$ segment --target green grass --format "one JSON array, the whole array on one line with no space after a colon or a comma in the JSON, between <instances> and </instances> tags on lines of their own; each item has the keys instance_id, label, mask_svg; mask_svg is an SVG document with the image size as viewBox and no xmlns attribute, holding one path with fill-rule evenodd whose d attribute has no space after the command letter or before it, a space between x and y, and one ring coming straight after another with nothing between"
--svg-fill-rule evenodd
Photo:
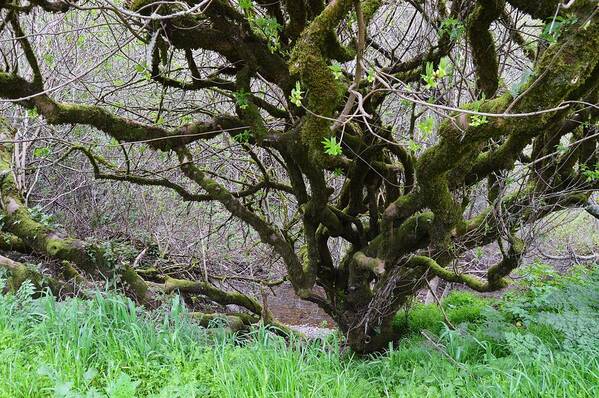
<instances>
[{"instance_id":1,"label":"green grass","mask_svg":"<svg viewBox=\"0 0 599 398\"><path fill-rule=\"evenodd\" d=\"M210 332L192 324L176 297L170 306L151 313L144 312L121 296L98 294L94 299L85 301L75 299L59 302L50 297L33 299L27 285L16 295L0 296L0 397L273 397L599 397L599 270L586 271L578 269L568 276L560 276L539 265L529 268L523 280L527 287L494 302L463 292L454 292L441 304L455 331L449 328L440 309L435 306L416 306L407 314L399 313L395 324L405 332L407 338L386 354L368 359L359 359L338 351L339 342L335 336L311 343L287 342L263 329L256 330L241 341L217 329ZM438 343L436 349L420 335L423 328L435 334Z\"/></svg>"}]
</instances>

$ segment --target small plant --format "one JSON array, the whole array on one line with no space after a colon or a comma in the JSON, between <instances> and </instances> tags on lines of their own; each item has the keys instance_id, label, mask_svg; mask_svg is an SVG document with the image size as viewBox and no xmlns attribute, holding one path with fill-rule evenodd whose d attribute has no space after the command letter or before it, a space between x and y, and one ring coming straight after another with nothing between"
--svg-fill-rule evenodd
<instances>
[{"instance_id":1,"label":"small plant","mask_svg":"<svg viewBox=\"0 0 599 398\"><path fill-rule=\"evenodd\" d=\"M412 153L416 153L420 151L422 149L422 145L414 140L412 139L410 139L407 143L407 145L409 149Z\"/></svg>"},{"instance_id":2,"label":"small plant","mask_svg":"<svg viewBox=\"0 0 599 398\"><path fill-rule=\"evenodd\" d=\"M342 153L342 149L340 144L337 140L335 136L334 136L327 138L325 137L322 142L322 143L324 147L324 152L329 155L334 156L340 156Z\"/></svg>"},{"instance_id":3,"label":"small plant","mask_svg":"<svg viewBox=\"0 0 599 398\"><path fill-rule=\"evenodd\" d=\"M448 57L443 57L439 62L438 68L435 70L432 62L427 62L425 72L425 74L420 75L426 84L425 87L428 89L436 88L438 84L439 80L450 74L450 65Z\"/></svg>"},{"instance_id":4,"label":"small plant","mask_svg":"<svg viewBox=\"0 0 599 398\"><path fill-rule=\"evenodd\" d=\"M432 133L434 128L435 122L434 118L431 116L427 116L427 117L423 119L417 124L417 128L420 130L424 137L429 137Z\"/></svg>"},{"instance_id":5,"label":"small plant","mask_svg":"<svg viewBox=\"0 0 599 398\"><path fill-rule=\"evenodd\" d=\"M375 81L376 77L376 70L372 67L370 68L369 69L367 75L367 81L372 84Z\"/></svg>"},{"instance_id":6,"label":"small plant","mask_svg":"<svg viewBox=\"0 0 599 398\"><path fill-rule=\"evenodd\" d=\"M329 66L329 70L332 72L335 79L335 80L339 80L342 79L343 75L343 71L342 66L338 63L336 62Z\"/></svg>"},{"instance_id":7,"label":"small plant","mask_svg":"<svg viewBox=\"0 0 599 398\"><path fill-rule=\"evenodd\" d=\"M252 136L251 131L246 129L242 132L238 134L233 136L233 139L237 142L241 144L247 144Z\"/></svg>"},{"instance_id":8,"label":"small plant","mask_svg":"<svg viewBox=\"0 0 599 398\"><path fill-rule=\"evenodd\" d=\"M556 43L565 28L574 24L578 21L577 17L570 15L566 17L558 16L554 19L546 24L541 34L541 38L545 40L550 44Z\"/></svg>"},{"instance_id":9,"label":"small plant","mask_svg":"<svg viewBox=\"0 0 599 398\"><path fill-rule=\"evenodd\" d=\"M243 88L239 91L234 93L235 101L236 99L236 104L240 109L244 110L248 108L249 106L249 100L248 100L250 93L246 92Z\"/></svg>"},{"instance_id":10,"label":"small plant","mask_svg":"<svg viewBox=\"0 0 599 398\"><path fill-rule=\"evenodd\" d=\"M304 91L302 91L301 85L300 81L297 81L295 86L296 87L292 89L290 97L290 100L295 106L300 107L302 106L302 103Z\"/></svg>"},{"instance_id":11,"label":"small plant","mask_svg":"<svg viewBox=\"0 0 599 398\"><path fill-rule=\"evenodd\" d=\"M488 123L488 118L486 117L488 116L475 114L470 116L470 126L474 127L478 127L484 125ZM480 112L480 110L481 106L485 99L484 95L481 100L473 102L473 105L472 110L476 112Z\"/></svg>"},{"instance_id":12,"label":"small plant","mask_svg":"<svg viewBox=\"0 0 599 398\"><path fill-rule=\"evenodd\" d=\"M49 214L45 213L40 205L36 205L36 206L28 208L31 218L41 224L48 228L55 229L59 227L60 225L56 220L54 216Z\"/></svg>"},{"instance_id":13,"label":"small plant","mask_svg":"<svg viewBox=\"0 0 599 398\"><path fill-rule=\"evenodd\" d=\"M33 150L33 156L37 158L44 158L48 157L51 153L51 151L50 147L46 146L42 147L38 147Z\"/></svg>"},{"instance_id":14,"label":"small plant","mask_svg":"<svg viewBox=\"0 0 599 398\"><path fill-rule=\"evenodd\" d=\"M581 164L580 169L582 173L582 175L586 177L586 181L589 182L593 182L599 180L599 162L597 162L594 167L594 169L590 168L586 165L585 164Z\"/></svg>"},{"instance_id":15,"label":"small plant","mask_svg":"<svg viewBox=\"0 0 599 398\"><path fill-rule=\"evenodd\" d=\"M465 33L465 29L464 24L460 21L454 18L447 18L442 21L440 29L440 33L449 35L450 40L454 42L458 41Z\"/></svg>"},{"instance_id":16,"label":"small plant","mask_svg":"<svg viewBox=\"0 0 599 398\"><path fill-rule=\"evenodd\" d=\"M32 108L32 109L27 110L27 113L28 117L32 119L36 119L39 115L36 108Z\"/></svg>"},{"instance_id":17,"label":"small plant","mask_svg":"<svg viewBox=\"0 0 599 398\"><path fill-rule=\"evenodd\" d=\"M242 10L251 10L253 7L253 1L251 0L239 0L239 5Z\"/></svg>"},{"instance_id":18,"label":"small plant","mask_svg":"<svg viewBox=\"0 0 599 398\"><path fill-rule=\"evenodd\" d=\"M282 27L274 17L258 17L250 19L250 23L254 29L254 30L263 35L267 42L267 45L271 53L281 50L281 45L279 33L282 29Z\"/></svg>"}]
</instances>

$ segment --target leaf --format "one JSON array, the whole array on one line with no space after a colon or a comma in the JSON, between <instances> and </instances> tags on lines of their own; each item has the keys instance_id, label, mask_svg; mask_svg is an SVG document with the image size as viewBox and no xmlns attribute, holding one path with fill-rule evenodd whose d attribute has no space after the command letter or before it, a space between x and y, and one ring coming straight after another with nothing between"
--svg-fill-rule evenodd
<instances>
[{"instance_id":1,"label":"leaf","mask_svg":"<svg viewBox=\"0 0 599 398\"><path fill-rule=\"evenodd\" d=\"M376 71L375 69L371 67L368 71L367 77L367 81L370 83L372 83L375 81L376 77Z\"/></svg>"},{"instance_id":2,"label":"leaf","mask_svg":"<svg viewBox=\"0 0 599 398\"><path fill-rule=\"evenodd\" d=\"M250 93L246 92L243 88L241 91L237 92L234 93L234 98L235 96L237 107L238 105L240 109L244 110L248 108L249 106L249 100L248 100Z\"/></svg>"},{"instance_id":3,"label":"leaf","mask_svg":"<svg viewBox=\"0 0 599 398\"><path fill-rule=\"evenodd\" d=\"M137 73L143 74L146 70L146 69L145 65L139 64L135 64L134 68Z\"/></svg>"},{"instance_id":4,"label":"leaf","mask_svg":"<svg viewBox=\"0 0 599 398\"><path fill-rule=\"evenodd\" d=\"M239 0L239 5L242 10L249 10L253 8L253 4L252 0Z\"/></svg>"},{"instance_id":5,"label":"leaf","mask_svg":"<svg viewBox=\"0 0 599 398\"><path fill-rule=\"evenodd\" d=\"M560 143L561 144L556 145L556 151L562 154L566 153L568 150L568 146Z\"/></svg>"},{"instance_id":6,"label":"leaf","mask_svg":"<svg viewBox=\"0 0 599 398\"><path fill-rule=\"evenodd\" d=\"M251 131L249 130L244 130L244 131L234 136L233 137L234 140L239 143L243 143L247 144L252 136Z\"/></svg>"},{"instance_id":7,"label":"leaf","mask_svg":"<svg viewBox=\"0 0 599 398\"><path fill-rule=\"evenodd\" d=\"M137 381L133 381L128 374L121 372L117 380L109 382L105 390L109 398L134 398L139 382Z\"/></svg>"},{"instance_id":8,"label":"leaf","mask_svg":"<svg viewBox=\"0 0 599 398\"><path fill-rule=\"evenodd\" d=\"M33 119L37 118L39 115L37 111L37 109L33 108L34 109L29 109L27 112L28 116Z\"/></svg>"},{"instance_id":9,"label":"leaf","mask_svg":"<svg viewBox=\"0 0 599 398\"><path fill-rule=\"evenodd\" d=\"M422 147L422 145L413 140L410 140L408 143L408 148L409 148L411 152L415 153L419 151Z\"/></svg>"},{"instance_id":10,"label":"leaf","mask_svg":"<svg viewBox=\"0 0 599 398\"><path fill-rule=\"evenodd\" d=\"M290 101L295 105L298 107L302 107L303 93L304 93L301 88L301 84L300 81L297 81L295 86L296 87L292 89L290 97Z\"/></svg>"},{"instance_id":11,"label":"leaf","mask_svg":"<svg viewBox=\"0 0 599 398\"><path fill-rule=\"evenodd\" d=\"M45 54L43 57L44 62L50 67L54 65L55 60L55 56L51 54Z\"/></svg>"},{"instance_id":12,"label":"leaf","mask_svg":"<svg viewBox=\"0 0 599 398\"><path fill-rule=\"evenodd\" d=\"M343 70L340 64L339 63L335 63L329 66L329 70L333 73L335 80L340 80L343 76Z\"/></svg>"},{"instance_id":13,"label":"leaf","mask_svg":"<svg viewBox=\"0 0 599 398\"><path fill-rule=\"evenodd\" d=\"M332 136L334 137L325 138L323 139L322 144L323 144L325 153L332 156L340 156L342 153L342 149L340 143L338 142L337 141L336 137Z\"/></svg>"},{"instance_id":14,"label":"leaf","mask_svg":"<svg viewBox=\"0 0 599 398\"><path fill-rule=\"evenodd\" d=\"M454 18L447 18L442 21L440 31L441 35L444 33L449 35L451 41L456 41L460 39L464 35L465 31L464 24L460 21Z\"/></svg>"},{"instance_id":15,"label":"leaf","mask_svg":"<svg viewBox=\"0 0 599 398\"><path fill-rule=\"evenodd\" d=\"M428 116L422 120L417 124L417 128L421 131L424 137L429 137L432 132L434 128L435 123L435 119L431 116Z\"/></svg>"},{"instance_id":16,"label":"leaf","mask_svg":"<svg viewBox=\"0 0 599 398\"><path fill-rule=\"evenodd\" d=\"M43 147L38 147L33 150L33 156L37 158L44 158L48 157L51 153L51 151L49 147L47 146Z\"/></svg>"},{"instance_id":17,"label":"leaf","mask_svg":"<svg viewBox=\"0 0 599 398\"><path fill-rule=\"evenodd\" d=\"M426 84L426 86L425 87L429 89L437 87L437 83L434 76L434 70L432 62L427 62L425 72L426 73L421 75Z\"/></svg>"}]
</instances>

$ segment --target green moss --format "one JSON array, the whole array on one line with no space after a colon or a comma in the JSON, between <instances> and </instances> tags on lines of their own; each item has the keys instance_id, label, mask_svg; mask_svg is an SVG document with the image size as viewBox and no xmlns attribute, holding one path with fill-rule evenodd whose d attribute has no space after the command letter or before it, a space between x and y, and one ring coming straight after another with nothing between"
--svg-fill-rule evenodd
<instances>
[{"instance_id":1,"label":"green moss","mask_svg":"<svg viewBox=\"0 0 599 398\"><path fill-rule=\"evenodd\" d=\"M157 0L132 0L128 6L129 9L133 11L137 11L142 9L143 7L142 13L145 14L149 14L151 9L150 5L157 2L155 1Z\"/></svg>"},{"instance_id":2,"label":"green moss","mask_svg":"<svg viewBox=\"0 0 599 398\"><path fill-rule=\"evenodd\" d=\"M327 7L306 29L292 51L290 59L290 74L301 81L307 92L307 101L306 105L312 114L308 115L301 131L302 142L308 146L310 150L311 159L320 163L324 161L325 155L322 149L321 141L330 135L329 127L331 123L326 117L330 118L338 106L343 94L343 89L337 82L328 66L328 59L327 48L337 47L335 35L331 35L332 30L347 11L351 5L351 1L343 0Z\"/></svg>"},{"instance_id":3,"label":"green moss","mask_svg":"<svg viewBox=\"0 0 599 398\"><path fill-rule=\"evenodd\" d=\"M504 7L504 0L486 0L478 2L468 21L468 30L470 43L473 49L472 53L477 77L477 87L488 97L492 97L495 93L498 87L499 78L498 73L498 62L493 37L489 31L489 27L492 22L499 17L501 11Z\"/></svg>"},{"instance_id":4,"label":"green moss","mask_svg":"<svg viewBox=\"0 0 599 398\"><path fill-rule=\"evenodd\" d=\"M367 0L365 1L361 1L362 10L366 25L370 21L383 2L380 0Z\"/></svg>"}]
</instances>

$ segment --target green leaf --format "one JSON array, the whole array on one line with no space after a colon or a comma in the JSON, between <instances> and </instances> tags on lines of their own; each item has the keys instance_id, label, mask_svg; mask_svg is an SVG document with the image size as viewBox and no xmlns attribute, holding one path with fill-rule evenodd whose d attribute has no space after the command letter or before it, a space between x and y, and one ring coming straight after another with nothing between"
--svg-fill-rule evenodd
<instances>
[{"instance_id":1,"label":"green leaf","mask_svg":"<svg viewBox=\"0 0 599 398\"><path fill-rule=\"evenodd\" d=\"M244 130L244 131L238 134L233 136L233 139L237 142L243 144L247 144L252 136L252 135L250 130Z\"/></svg>"},{"instance_id":2,"label":"green leaf","mask_svg":"<svg viewBox=\"0 0 599 398\"><path fill-rule=\"evenodd\" d=\"M422 145L413 140L409 140L408 143L408 147L411 152L416 153L422 148Z\"/></svg>"},{"instance_id":3,"label":"green leaf","mask_svg":"<svg viewBox=\"0 0 599 398\"><path fill-rule=\"evenodd\" d=\"M28 116L33 119L37 118L39 115L36 108L32 108L34 109L29 109L27 112Z\"/></svg>"},{"instance_id":4,"label":"green leaf","mask_svg":"<svg viewBox=\"0 0 599 398\"><path fill-rule=\"evenodd\" d=\"M375 81L376 77L376 71L375 69L371 67L368 71L367 77L367 81L370 83L372 83Z\"/></svg>"},{"instance_id":5,"label":"green leaf","mask_svg":"<svg viewBox=\"0 0 599 398\"><path fill-rule=\"evenodd\" d=\"M333 63L333 64L329 66L329 70L333 73L335 80L340 80L343 76L343 71L342 66L338 63Z\"/></svg>"},{"instance_id":6,"label":"green leaf","mask_svg":"<svg viewBox=\"0 0 599 398\"><path fill-rule=\"evenodd\" d=\"M336 137L332 136L334 137L325 138L323 139L322 144L323 144L325 153L332 156L340 156L342 153L342 149L340 143L338 142L337 141Z\"/></svg>"},{"instance_id":7,"label":"green leaf","mask_svg":"<svg viewBox=\"0 0 599 398\"><path fill-rule=\"evenodd\" d=\"M239 0L239 5L242 10L249 10L253 8L253 4L252 0Z\"/></svg>"},{"instance_id":8,"label":"green leaf","mask_svg":"<svg viewBox=\"0 0 599 398\"><path fill-rule=\"evenodd\" d=\"M300 81L297 81L294 89L292 89L290 97L290 101L295 105L298 107L302 107L303 93L304 93L301 88L301 84Z\"/></svg>"},{"instance_id":9,"label":"green leaf","mask_svg":"<svg viewBox=\"0 0 599 398\"><path fill-rule=\"evenodd\" d=\"M249 100L248 100L250 93L246 92L243 88L241 91L237 92L234 93L234 98L235 96L237 106L242 109L244 110L248 108L249 106Z\"/></svg>"},{"instance_id":10,"label":"green leaf","mask_svg":"<svg viewBox=\"0 0 599 398\"><path fill-rule=\"evenodd\" d=\"M427 117L423 119L417 124L417 128L420 130L424 137L428 137L433 131L435 123L435 119L431 116L427 116Z\"/></svg>"},{"instance_id":11,"label":"green leaf","mask_svg":"<svg viewBox=\"0 0 599 398\"><path fill-rule=\"evenodd\" d=\"M146 70L146 69L145 65L141 64L135 64L134 68L137 73L143 74Z\"/></svg>"},{"instance_id":12,"label":"green leaf","mask_svg":"<svg viewBox=\"0 0 599 398\"><path fill-rule=\"evenodd\" d=\"M51 153L51 149L47 146L43 147L38 147L33 150L33 156L37 158L44 158L48 157Z\"/></svg>"},{"instance_id":13,"label":"green leaf","mask_svg":"<svg viewBox=\"0 0 599 398\"><path fill-rule=\"evenodd\" d=\"M556 151L562 154L566 153L568 150L568 146L560 143L561 144L556 145Z\"/></svg>"},{"instance_id":14,"label":"green leaf","mask_svg":"<svg viewBox=\"0 0 599 398\"><path fill-rule=\"evenodd\" d=\"M45 54L43 57L44 62L49 66L52 67L54 64L55 60L55 56L51 54Z\"/></svg>"},{"instance_id":15,"label":"green leaf","mask_svg":"<svg viewBox=\"0 0 599 398\"><path fill-rule=\"evenodd\" d=\"M425 87L428 89L436 88L437 84L434 74L434 68L432 62L427 62L425 72L425 74L421 75L421 76L426 84Z\"/></svg>"},{"instance_id":16,"label":"green leaf","mask_svg":"<svg viewBox=\"0 0 599 398\"><path fill-rule=\"evenodd\" d=\"M440 31L441 34L448 34L451 41L456 41L460 39L465 33L465 29L464 24L460 21L454 18L447 18L442 21Z\"/></svg>"}]
</instances>

